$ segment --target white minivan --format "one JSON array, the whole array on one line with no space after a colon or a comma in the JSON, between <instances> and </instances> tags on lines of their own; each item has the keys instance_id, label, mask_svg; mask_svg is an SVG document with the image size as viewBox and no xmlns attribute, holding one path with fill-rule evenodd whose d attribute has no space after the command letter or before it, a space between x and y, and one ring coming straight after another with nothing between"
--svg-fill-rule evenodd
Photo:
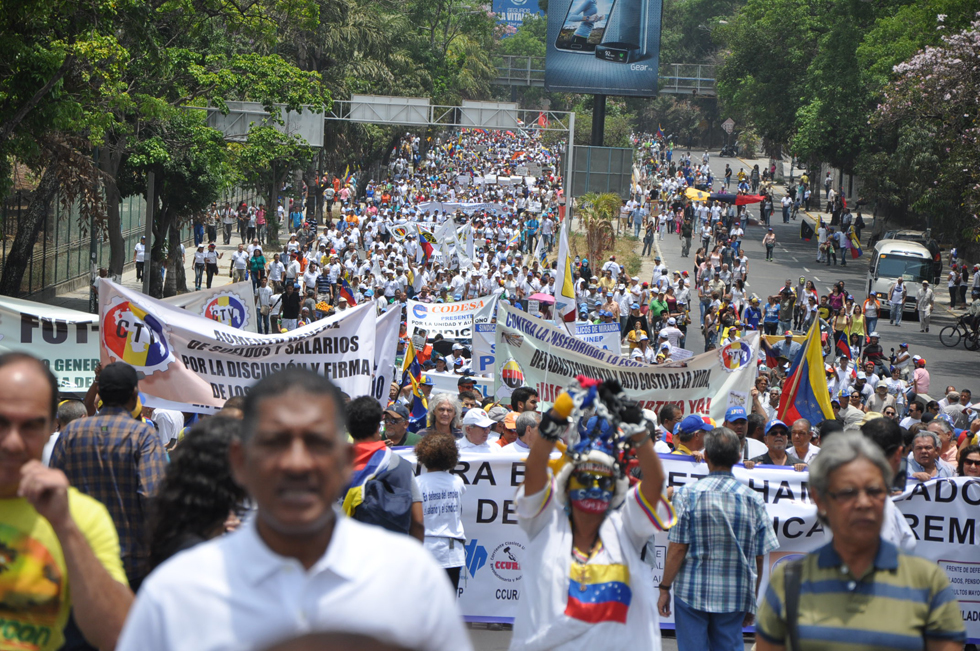
<instances>
[{"instance_id":1,"label":"white minivan","mask_svg":"<svg viewBox=\"0 0 980 651\"><path fill-rule=\"evenodd\" d=\"M888 291L898 278L903 278L907 294L904 310L915 310L915 296L924 280L932 281L932 256L926 246L910 241L890 239L879 241L875 246L867 277L867 292L876 291L883 304L889 300Z\"/></svg>"}]
</instances>

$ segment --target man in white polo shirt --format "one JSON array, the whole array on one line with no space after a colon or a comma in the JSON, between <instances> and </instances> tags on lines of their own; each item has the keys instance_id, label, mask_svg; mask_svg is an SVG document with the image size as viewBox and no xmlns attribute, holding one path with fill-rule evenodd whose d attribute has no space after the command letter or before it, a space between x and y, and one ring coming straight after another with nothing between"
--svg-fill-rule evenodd
<instances>
[{"instance_id":1,"label":"man in white polo shirt","mask_svg":"<svg viewBox=\"0 0 980 651\"><path fill-rule=\"evenodd\" d=\"M464 437L456 441L459 450L471 453L479 453L492 454L499 453L502 449L500 445L492 444L488 442L490 431L495 423L482 409L472 408L466 412L462 422Z\"/></svg>"},{"instance_id":2,"label":"man in white polo shirt","mask_svg":"<svg viewBox=\"0 0 980 651\"><path fill-rule=\"evenodd\" d=\"M253 386L245 401L242 437L233 441L229 455L234 478L247 490L257 510L236 532L201 544L168 560L146 579L130 612L116 650L121 651L203 651L264 649L281 640L312 632L331 631L366 635L400 647L430 651L472 650L447 575L416 540L346 518L335 504L346 489L370 479L370 463L357 473L352 472L353 453L344 435L343 397L329 380L306 369L294 368L266 377Z\"/></svg>"}]
</instances>

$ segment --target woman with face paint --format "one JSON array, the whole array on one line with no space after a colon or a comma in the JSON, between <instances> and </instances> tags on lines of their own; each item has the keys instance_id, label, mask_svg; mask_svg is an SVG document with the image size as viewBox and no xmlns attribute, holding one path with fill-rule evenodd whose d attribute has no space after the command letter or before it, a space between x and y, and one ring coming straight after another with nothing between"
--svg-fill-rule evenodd
<instances>
[{"instance_id":1,"label":"woman with face paint","mask_svg":"<svg viewBox=\"0 0 980 651\"><path fill-rule=\"evenodd\" d=\"M617 383L600 384L580 377L579 383L558 397L553 408L541 417L540 437L533 442L526 464L525 479L514 500L519 523L530 539L522 566L524 584L510 648L531 651L558 649L609 648L611 639L621 648L661 649L655 589L649 579L649 568L640 557L648 538L672 525L675 517L669 503L660 496L665 475L650 437L657 424L645 420L639 407L625 400ZM635 451L644 480L631 490L622 459L626 451ZM555 475L549 466L551 453L561 437L571 441L562 458L564 464Z\"/></svg>"}]
</instances>

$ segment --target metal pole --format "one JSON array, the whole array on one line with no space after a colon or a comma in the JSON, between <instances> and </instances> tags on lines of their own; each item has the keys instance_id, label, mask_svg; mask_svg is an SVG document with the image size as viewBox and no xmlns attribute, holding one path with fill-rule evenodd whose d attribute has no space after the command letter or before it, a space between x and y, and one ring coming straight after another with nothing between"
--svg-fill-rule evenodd
<instances>
[{"instance_id":1,"label":"metal pole","mask_svg":"<svg viewBox=\"0 0 980 651\"><path fill-rule=\"evenodd\" d=\"M152 228L154 216L155 194L155 173L151 170L147 175L147 191L146 222L144 232L147 242L147 247L151 247L144 250L144 262L143 285L142 290L144 294L150 295L150 277L152 270L151 250L152 236Z\"/></svg>"},{"instance_id":2,"label":"metal pole","mask_svg":"<svg viewBox=\"0 0 980 651\"><path fill-rule=\"evenodd\" d=\"M569 228L571 228L572 222L572 183L573 167L574 149L575 115L574 111L569 113L569 119L568 138L565 186L565 195L566 213L565 217L569 224Z\"/></svg>"},{"instance_id":3,"label":"metal pole","mask_svg":"<svg viewBox=\"0 0 980 651\"><path fill-rule=\"evenodd\" d=\"M591 146L603 146L604 136L604 128L606 108L606 95L594 95L592 124L591 131Z\"/></svg>"}]
</instances>

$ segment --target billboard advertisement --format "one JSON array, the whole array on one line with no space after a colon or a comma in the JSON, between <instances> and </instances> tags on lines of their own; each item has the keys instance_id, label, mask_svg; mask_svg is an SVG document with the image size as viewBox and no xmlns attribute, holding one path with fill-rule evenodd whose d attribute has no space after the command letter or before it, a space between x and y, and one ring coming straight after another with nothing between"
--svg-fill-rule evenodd
<instances>
[{"instance_id":1,"label":"billboard advertisement","mask_svg":"<svg viewBox=\"0 0 980 651\"><path fill-rule=\"evenodd\" d=\"M506 25L516 31L521 25L527 15L543 15L544 13L540 8L537 0L493 0L492 5L492 10L496 15L500 23Z\"/></svg>"},{"instance_id":2,"label":"billboard advertisement","mask_svg":"<svg viewBox=\"0 0 980 651\"><path fill-rule=\"evenodd\" d=\"M550 0L548 16L548 35L545 77L545 86L548 91L571 92L620 96L654 96L657 90L660 43L662 0Z\"/></svg>"}]
</instances>

